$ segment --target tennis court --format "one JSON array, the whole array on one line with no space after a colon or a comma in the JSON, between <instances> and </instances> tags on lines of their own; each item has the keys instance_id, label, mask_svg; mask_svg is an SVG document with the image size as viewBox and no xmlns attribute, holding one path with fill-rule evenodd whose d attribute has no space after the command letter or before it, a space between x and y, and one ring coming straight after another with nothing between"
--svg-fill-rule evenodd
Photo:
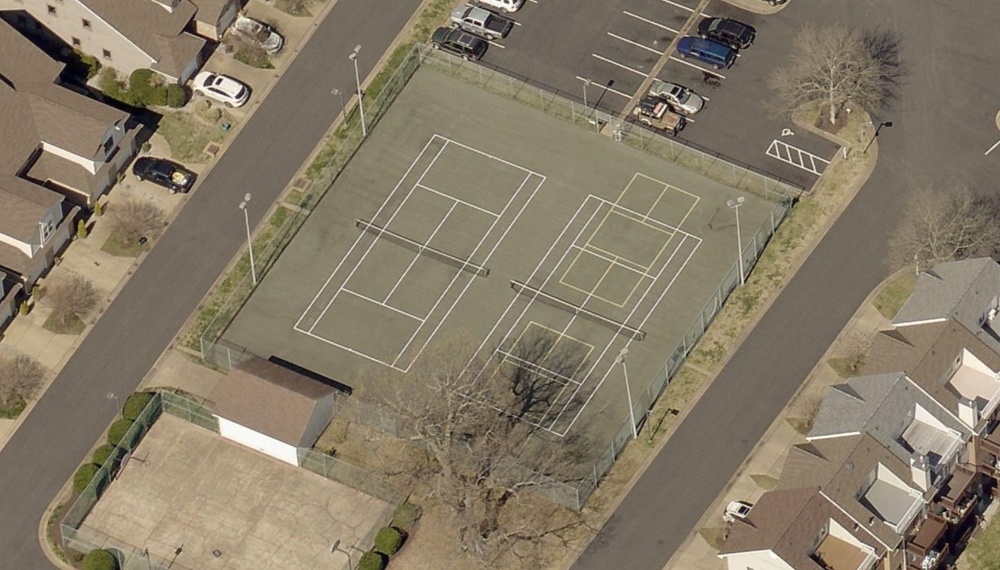
<instances>
[{"instance_id":1,"label":"tennis court","mask_svg":"<svg viewBox=\"0 0 1000 570\"><path fill-rule=\"evenodd\" d=\"M673 164L423 67L416 73L228 329L223 338L266 357L273 354L357 388L370 370L392 371L403 382L420 381L408 372L429 345L449 335L467 335L479 349L468 357L468 374L486 374L478 365L486 355L531 375L532 394L525 418L559 438L572 433L594 441L598 455L628 414L623 367L615 361L627 349L627 375L633 392L646 388L736 260L736 223L726 200L745 196L740 212L743 237L748 239L771 214L775 204L725 186Z\"/></svg>"}]
</instances>

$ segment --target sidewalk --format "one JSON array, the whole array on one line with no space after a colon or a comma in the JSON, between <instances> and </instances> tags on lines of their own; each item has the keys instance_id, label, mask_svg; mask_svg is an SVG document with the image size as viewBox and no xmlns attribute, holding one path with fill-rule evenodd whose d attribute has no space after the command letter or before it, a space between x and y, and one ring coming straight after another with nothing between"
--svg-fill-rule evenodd
<instances>
[{"instance_id":1,"label":"sidewalk","mask_svg":"<svg viewBox=\"0 0 1000 570\"><path fill-rule=\"evenodd\" d=\"M846 341L857 333L871 333L889 326L890 322L876 310L872 302L887 284L893 280L894 275L888 278L873 291L841 331L837 338L808 376L802 386L738 470L728 486L699 521L694 532L668 562L663 570L724 570L725 562L717 556L719 550L704 537L724 537L729 530L721 517L729 501L740 500L754 503L777 482L790 446L806 442L805 437L794 428L788 420L804 417L803 408L809 407L809 402L820 396L828 385L846 381L828 364L829 359L844 354Z\"/></svg>"}]
</instances>

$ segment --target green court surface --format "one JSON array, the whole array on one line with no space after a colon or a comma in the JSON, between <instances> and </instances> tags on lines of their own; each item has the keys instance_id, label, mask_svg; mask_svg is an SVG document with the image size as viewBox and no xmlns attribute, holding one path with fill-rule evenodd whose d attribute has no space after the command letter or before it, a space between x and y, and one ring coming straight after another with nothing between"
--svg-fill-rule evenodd
<instances>
[{"instance_id":1,"label":"green court surface","mask_svg":"<svg viewBox=\"0 0 1000 570\"><path fill-rule=\"evenodd\" d=\"M606 445L628 415L622 367L614 364L621 348L629 347L628 376L633 394L645 390L737 259L736 219L725 201L745 195L739 214L745 243L771 214L776 204L731 188L617 142L428 69L420 69L410 81L228 329L223 338L263 356L275 355L357 388L366 368L393 369L402 383L426 347L447 335L470 334L481 353L532 371L548 385L536 395L526 419L558 436L582 435L594 442L595 456L606 451Z\"/></svg>"}]
</instances>

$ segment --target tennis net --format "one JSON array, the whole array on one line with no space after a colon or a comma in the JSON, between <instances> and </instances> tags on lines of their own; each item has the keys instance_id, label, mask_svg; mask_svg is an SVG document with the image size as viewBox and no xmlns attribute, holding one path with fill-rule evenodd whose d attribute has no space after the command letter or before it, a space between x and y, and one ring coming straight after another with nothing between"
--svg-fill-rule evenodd
<instances>
[{"instance_id":1,"label":"tennis net","mask_svg":"<svg viewBox=\"0 0 1000 570\"><path fill-rule=\"evenodd\" d=\"M635 340L641 341L645 339L646 333L641 330L604 316L544 292L534 287L514 280L510 280L511 287L518 293L529 297L540 302L563 310L606 327L625 336L629 336Z\"/></svg>"},{"instance_id":2,"label":"tennis net","mask_svg":"<svg viewBox=\"0 0 1000 570\"><path fill-rule=\"evenodd\" d=\"M470 272L481 277L488 277L489 269L466 260L449 254L408 238L368 221L356 219L355 226L380 238L410 250L419 255L423 255L461 270Z\"/></svg>"}]
</instances>

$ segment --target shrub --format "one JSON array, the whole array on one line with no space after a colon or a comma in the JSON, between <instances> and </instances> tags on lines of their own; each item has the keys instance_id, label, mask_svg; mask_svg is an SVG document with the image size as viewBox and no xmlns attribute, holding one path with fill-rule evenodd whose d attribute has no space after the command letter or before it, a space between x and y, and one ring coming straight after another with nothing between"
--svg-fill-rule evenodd
<instances>
[{"instance_id":1,"label":"shrub","mask_svg":"<svg viewBox=\"0 0 1000 570\"><path fill-rule=\"evenodd\" d=\"M123 407L122 414L124 419L135 421L153 398L152 392L135 392L128 397L125 402Z\"/></svg>"},{"instance_id":2,"label":"shrub","mask_svg":"<svg viewBox=\"0 0 1000 570\"><path fill-rule=\"evenodd\" d=\"M124 419L119 419L114 422L109 429L107 439L109 444L114 445L118 445L122 440L134 422L132 420Z\"/></svg>"},{"instance_id":3,"label":"shrub","mask_svg":"<svg viewBox=\"0 0 1000 570\"><path fill-rule=\"evenodd\" d=\"M365 552L360 559L358 567L358 570L384 570L387 561L384 555L376 552Z\"/></svg>"},{"instance_id":4,"label":"shrub","mask_svg":"<svg viewBox=\"0 0 1000 570\"><path fill-rule=\"evenodd\" d=\"M176 84L170 84L166 86L165 104L170 107L175 108L183 107L187 101L187 92L183 86Z\"/></svg>"},{"instance_id":5,"label":"shrub","mask_svg":"<svg viewBox=\"0 0 1000 570\"><path fill-rule=\"evenodd\" d=\"M100 466L104 465L114 452L116 446L109 444L103 444L94 450L92 457L93 464Z\"/></svg>"},{"instance_id":6,"label":"shrub","mask_svg":"<svg viewBox=\"0 0 1000 570\"><path fill-rule=\"evenodd\" d=\"M84 557L83 566L84 570L118 570L118 564L116 559L108 550L93 550Z\"/></svg>"},{"instance_id":7,"label":"shrub","mask_svg":"<svg viewBox=\"0 0 1000 570\"><path fill-rule=\"evenodd\" d=\"M167 92L166 87L161 84L159 79L151 69L138 69L133 71L129 78L128 97L133 105L140 107L144 107L150 105L165 105L167 100Z\"/></svg>"},{"instance_id":8,"label":"shrub","mask_svg":"<svg viewBox=\"0 0 1000 570\"><path fill-rule=\"evenodd\" d=\"M383 527L378 532L374 540L374 550L389 556L391 556L398 552L404 541L404 534L396 528L390 527Z\"/></svg>"},{"instance_id":9,"label":"shrub","mask_svg":"<svg viewBox=\"0 0 1000 570\"><path fill-rule=\"evenodd\" d=\"M98 82L98 86L101 92L106 96L114 100L123 101L123 87L115 70L111 68L104 68L100 73L100 77Z\"/></svg>"},{"instance_id":10,"label":"shrub","mask_svg":"<svg viewBox=\"0 0 1000 570\"><path fill-rule=\"evenodd\" d=\"M92 463L87 463L78 468L74 475L73 482L74 491L79 494L85 490L87 486L99 470L99 466Z\"/></svg>"},{"instance_id":11,"label":"shrub","mask_svg":"<svg viewBox=\"0 0 1000 570\"><path fill-rule=\"evenodd\" d=\"M411 503L402 503L396 507L390 525L406 533L412 530L413 526L419 519L421 515L421 511L419 507Z\"/></svg>"},{"instance_id":12,"label":"shrub","mask_svg":"<svg viewBox=\"0 0 1000 570\"><path fill-rule=\"evenodd\" d=\"M76 234L78 239L85 239L88 235L86 223L83 219L79 220L78 221Z\"/></svg>"},{"instance_id":13,"label":"shrub","mask_svg":"<svg viewBox=\"0 0 1000 570\"><path fill-rule=\"evenodd\" d=\"M85 54L78 50L74 49L69 56L68 66L73 74L85 76L88 81L99 73L102 66L96 57Z\"/></svg>"}]
</instances>

